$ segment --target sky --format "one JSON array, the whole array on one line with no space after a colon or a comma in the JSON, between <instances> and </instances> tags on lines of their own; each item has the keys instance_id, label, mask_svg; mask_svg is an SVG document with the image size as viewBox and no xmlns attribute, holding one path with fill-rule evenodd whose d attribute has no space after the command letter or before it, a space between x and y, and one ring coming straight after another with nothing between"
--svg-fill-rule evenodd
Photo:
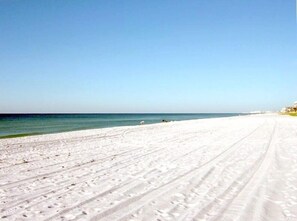
<instances>
[{"instance_id":1,"label":"sky","mask_svg":"<svg viewBox=\"0 0 297 221\"><path fill-rule=\"evenodd\" d=\"M293 103L297 98L297 43L296 4L295 0L150 0L41 0L0 0L0 113L103 113L192 112L245 112L257 110L278 110Z\"/></svg>"}]
</instances>

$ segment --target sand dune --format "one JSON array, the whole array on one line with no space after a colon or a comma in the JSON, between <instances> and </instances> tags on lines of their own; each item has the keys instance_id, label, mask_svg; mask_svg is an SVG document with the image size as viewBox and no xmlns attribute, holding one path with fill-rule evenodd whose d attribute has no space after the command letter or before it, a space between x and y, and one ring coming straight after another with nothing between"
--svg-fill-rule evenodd
<instances>
[{"instance_id":1,"label":"sand dune","mask_svg":"<svg viewBox=\"0 0 297 221\"><path fill-rule=\"evenodd\" d=\"M209 220L297 220L297 118L270 114L213 119L196 120L149 125L91 130L0 140L0 219L6 220Z\"/></svg>"}]
</instances>

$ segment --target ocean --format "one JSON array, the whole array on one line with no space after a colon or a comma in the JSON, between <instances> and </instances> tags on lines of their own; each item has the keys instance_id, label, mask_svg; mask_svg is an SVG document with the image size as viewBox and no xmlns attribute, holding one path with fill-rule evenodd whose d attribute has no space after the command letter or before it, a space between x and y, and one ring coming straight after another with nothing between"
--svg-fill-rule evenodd
<instances>
[{"instance_id":1,"label":"ocean","mask_svg":"<svg viewBox=\"0 0 297 221\"><path fill-rule=\"evenodd\" d=\"M174 121L209 118L228 117L242 115L238 113L206 113L184 114L179 113L177 114L164 114L157 113L155 114L0 114L0 138L8 138L25 136L41 134L45 134L62 132L79 130L111 127L122 126L139 125L142 120L145 124L150 124L162 122L162 120L169 121Z\"/></svg>"}]
</instances>

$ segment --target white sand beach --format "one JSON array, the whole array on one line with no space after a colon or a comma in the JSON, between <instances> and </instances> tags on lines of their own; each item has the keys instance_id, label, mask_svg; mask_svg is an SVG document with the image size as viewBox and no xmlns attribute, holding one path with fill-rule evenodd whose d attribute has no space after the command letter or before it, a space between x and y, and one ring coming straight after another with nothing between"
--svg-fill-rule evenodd
<instances>
[{"instance_id":1,"label":"white sand beach","mask_svg":"<svg viewBox=\"0 0 297 221\"><path fill-rule=\"evenodd\" d=\"M270 220L297 220L297 117L269 114L232 117L228 118L207 119L113 128L80 131L0 140L0 220L7 220L161 220Z\"/></svg>"}]
</instances>

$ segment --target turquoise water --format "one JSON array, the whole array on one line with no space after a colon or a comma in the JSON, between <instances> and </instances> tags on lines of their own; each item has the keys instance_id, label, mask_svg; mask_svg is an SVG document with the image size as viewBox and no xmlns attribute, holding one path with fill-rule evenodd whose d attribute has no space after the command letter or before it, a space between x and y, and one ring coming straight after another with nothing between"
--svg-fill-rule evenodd
<instances>
[{"instance_id":1,"label":"turquoise water","mask_svg":"<svg viewBox=\"0 0 297 221\"><path fill-rule=\"evenodd\" d=\"M0 114L0 138L23 136L39 134L44 134L78 130L100 128L113 127L118 126L139 125L142 120L147 124L158 123L163 120L174 121L196 119L211 118L224 117L237 116L240 114L232 113L220 113L218 114Z\"/></svg>"}]
</instances>

